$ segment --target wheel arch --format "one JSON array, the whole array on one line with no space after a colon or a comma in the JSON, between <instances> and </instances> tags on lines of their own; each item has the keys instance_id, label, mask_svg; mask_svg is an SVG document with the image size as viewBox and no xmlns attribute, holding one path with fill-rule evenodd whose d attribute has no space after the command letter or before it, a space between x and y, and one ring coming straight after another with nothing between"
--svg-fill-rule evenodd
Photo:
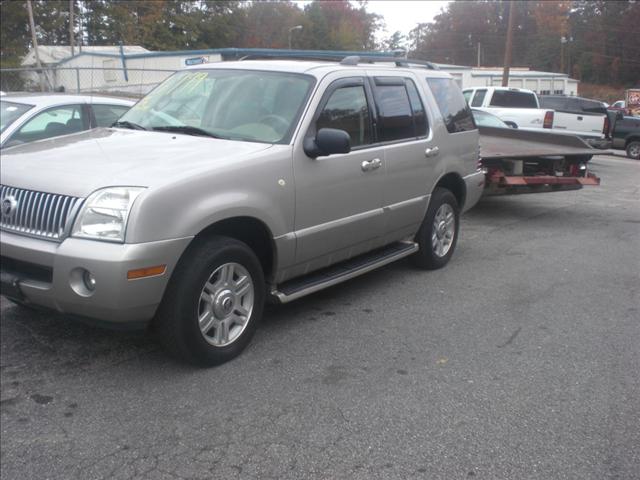
<instances>
[{"instance_id":1,"label":"wheel arch","mask_svg":"<svg viewBox=\"0 0 640 480\"><path fill-rule=\"evenodd\" d=\"M218 220L207 226L197 233L183 254L180 260L184 257L185 253L198 244L214 236L222 236L232 238L246 244L257 256L262 266L266 280L275 272L275 268L277 257L277 252L273 235L269 227L262 221L254 217L248 216L236 216Z\"/></svg>"},{"instance_id":2,"label":"wheel arch","mask_svg":"<svg viewBox=\"0 0 640 480\"><path fill-rule=\"evenodd\" d=\"M640 142L640 136L635 134L631 136L630 136L625 139L625 149L627 148L629 144L635 141L636 141Z\"/></svg>"},{"instance_id":3,"label":"wheel arch","mask_svg":"<svg viewBox=\"0 0 640 480\"><path fill-rule=\"evenodd\" d=\"M452 193L456 198L460 211L462 211L466 200L466 184L462 177L458 173L450 172L443 175L437 182L434 189L439 187L444 188L452 192Z\"/></svg>"}]
</instances>

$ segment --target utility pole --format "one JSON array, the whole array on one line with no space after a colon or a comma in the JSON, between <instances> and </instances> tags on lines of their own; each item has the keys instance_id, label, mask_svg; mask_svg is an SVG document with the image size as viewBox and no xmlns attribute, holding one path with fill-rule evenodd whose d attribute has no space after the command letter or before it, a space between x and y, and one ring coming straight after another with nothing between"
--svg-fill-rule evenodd
<instances>
[{"instance_id":1,"label":"utility pole","mask_svg":"<svg viewBox=\"0 0 640 480\"><path fill-rule=\"evenodd\" d=\"M71 56L75 56L74 41L74 4L75 0L69 0L69 38L70 42Z\"/></svg>"},{"instance_id":2,"label":"utility pole","mask_svg":"<svg viewBox=\"0 0 640 480\"><path fill-rule=\"evenodd\" d=\"M502 82L502 86L504 87L508 86L509 78L509 72L511 64L512 54L513 31L515 4L510 0L508 3L509 12L506 43L504 60L504 64Z\"/></svg>"},{"instance_id":3,"label":"utility pole","mask_svg":"<svg viewBox=\"0 0 640 480\"><path fill-rule=\"evenodd\" d=\"M479 41L477 44L477 67L479 68L481 65L481 44Z\"/></svg>"},{"instance_id":4,"label":"utility pole","mask_svg":"<svg viewBox=\"0 0 640 480\"><path fill-rule=\"evenodd\" d=\"M41 91L45 92L44 72L42 71L42 67L39 56L38 48L37 39L34 20L32 7L31 0L27 0L27 5L29 21L32 39L33 46L35 54L36 63L40 80Z\"/></svg>"}]
</instances>

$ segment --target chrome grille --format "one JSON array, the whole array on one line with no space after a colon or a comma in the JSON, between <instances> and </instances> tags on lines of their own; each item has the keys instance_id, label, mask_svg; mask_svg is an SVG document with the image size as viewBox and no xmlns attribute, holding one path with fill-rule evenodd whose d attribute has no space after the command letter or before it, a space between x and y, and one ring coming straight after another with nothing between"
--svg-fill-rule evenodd
<instances>
[{"instance_id":1,"label":"chrome grille","mask_svg":"<svg viewBox=\"0 0 640 480\"><path fill-rule=\"evenodd\" d=\"M26 235L57 241L61 240L68 222L76 207L81 199L70 196L40 192L0 185L0 200L1 214L0 229Z\"/></svg>"}]
</instances>

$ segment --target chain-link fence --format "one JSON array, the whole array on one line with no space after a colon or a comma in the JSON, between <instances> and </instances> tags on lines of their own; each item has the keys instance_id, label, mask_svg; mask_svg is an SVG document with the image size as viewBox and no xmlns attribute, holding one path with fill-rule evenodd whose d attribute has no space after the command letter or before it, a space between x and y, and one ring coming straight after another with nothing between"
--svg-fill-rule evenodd
<instances>
[{"instance_id":1,"label":"chain-link fence","mask_svg":"<svg viewBox=\"0 0 640 480\"><path fill-rule=\"evenodd\" d=\"M0 89L4 92L55 92L78 93L94 93L133 97L139 97L143 96L159 83L172 74L176 70L159 70L155 69L72 67L43 67L42 69L32 68L9 68L0 70Z\"/></svg>"}]
</instances>

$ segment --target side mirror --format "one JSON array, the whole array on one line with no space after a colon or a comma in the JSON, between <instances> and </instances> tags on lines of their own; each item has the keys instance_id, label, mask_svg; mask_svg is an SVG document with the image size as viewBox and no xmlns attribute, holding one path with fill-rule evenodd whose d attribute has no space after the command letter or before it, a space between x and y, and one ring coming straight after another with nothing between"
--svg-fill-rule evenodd
<instances>
[{"instance_id":1,"label":"side mirror","mask_svg":"<svg viewBox=\"0 0 640 480\"><path fill-rule=\"evenodd\" d=\"M618 110L616 112L616 120L623 120L624 118L624 111Z\"/></svg>"},{"instance_id":2,"label":"side mirror","mask_svg":"<svg viewBox=\"0 0 640 480\"><path fill-rule=\"evenodd\" d=\"M349 153L351 149L350 144L350 136L346 131L337 129L325 128L321 128L317 133L315 138L307 138L304 142L304 152L311 158L316 158L322 156L327 156L332 154L345 153Z\"/></svg>"}]
</instances>

